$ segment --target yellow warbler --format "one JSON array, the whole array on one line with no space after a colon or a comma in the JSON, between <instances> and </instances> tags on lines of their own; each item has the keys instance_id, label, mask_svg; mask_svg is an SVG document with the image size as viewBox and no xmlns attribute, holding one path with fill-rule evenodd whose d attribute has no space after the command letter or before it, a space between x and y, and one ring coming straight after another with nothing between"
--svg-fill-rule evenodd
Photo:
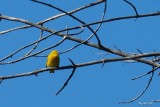
<instances>
[{"instance_id":1,"label":"yellow warbler","mask_svg":"<svg viewBox=\"0 0 160 107\"><path fill-rule=\"evenodd\" d=\"M55 67L59 67L60 60L58 51L56 50L54 50L48 55L46 64L46 68L49 67L54 68ZM50 69L50 73L54 73L54 72L53 68L51 71Z\"/></svg>"}]
</instances>

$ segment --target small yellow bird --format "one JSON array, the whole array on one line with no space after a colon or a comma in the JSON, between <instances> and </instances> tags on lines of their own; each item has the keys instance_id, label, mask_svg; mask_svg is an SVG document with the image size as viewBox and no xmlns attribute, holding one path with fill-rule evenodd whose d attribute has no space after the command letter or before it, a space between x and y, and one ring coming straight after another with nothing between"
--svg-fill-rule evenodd
<instances>
[{"instance_id":1,"label":"small yellow bird","mask_svg":"<svg viewBox=\"0 0 160 107\"><path fill-rule=\"evenodd\" d=\"M48 55L46 64L46 68L49 67L54 68L55 67L59 67L60 60L58 51L56 50L54 50ZM51 71L50 69L50 73L54 73L54 72L53 68Z\"/></svg>"}]
</instances>

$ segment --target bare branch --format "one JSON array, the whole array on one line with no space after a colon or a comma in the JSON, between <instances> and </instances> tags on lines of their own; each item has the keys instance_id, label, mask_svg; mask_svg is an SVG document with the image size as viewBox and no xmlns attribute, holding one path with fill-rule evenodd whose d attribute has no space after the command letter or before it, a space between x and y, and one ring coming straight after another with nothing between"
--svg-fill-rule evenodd
<instances>
[{"instance_id":1,"label":"bare branch","mask_svg":"<svg viewBox=\"0 0 160 107\"><path fill-rule=\"evenodd\" d=\"M10 64L12 64L23 60L27 58L32 57L41 53L45 51L53 48L59 45L65 41L67 36L63 36L65 37L60 41L54 45L41 50L35 53L31 54L27 56L24 56L16 60L15 60L8 62L0 62L1 65Z\"/></svg>"},{"instance_id":2,"label":"bare branch","mask_svg":"<svg viewBox=\"0 0 160 107\"><path fill-rule=\"evenodd\" d=\"M39 40L27 45L20 48L14 52L7 56L1 59L0 58L0 62L1 62L11 57L22 50L35 44L43 40L44 40L53 35L54 34L49 34L49 35L43 38L42 38Z\"/></svg>"},{"instance_id":3,"label":"bare branch","mask_svg":"<svg viewBox=\"0 0 160 107\"><path fill-rule=\"evenodd\" d=\"M132 3L126 0L122 0L124 1L130 5L134 10L137 16L139 16L136 8Z\"/></svg>"},{"instance_id":4,"label":"bare branch","mask_svg":"<svg viewBox=\"0 0 160 107\"><path fill-rule=\"evenodd\" d=\"M66 14L76 20L84 25L85 24L87 24L85 22L79 19L71 14L70 14L63 10L50 4L38 1L39 0L31 0L31 1L39 3L50 7L62 12ZM94 31L90 26L86 26L95 36L97 38L98 44L101 44L100 40L97 34L96 35L96 31L95 33Z\"/></svg>"},{"instance_id":5,"label":"bare branch","mask_svg":"<svg viewBox=\"0 0 160 107\"><path fill-rule=\"evenodd\" d=\"M114 18L113 18L106 20L94 22L88 24L84 24L80 26L73 27L68 29L63 30L63 31L70 30L78 29L78 28L90 26L101 23L111 22L121 20L131 19L136 18L142 18L147 17L160 16L160 12L154 12L156 13L141 14L140 13L138 17L135 15L129 16L125 16ZM6 19L7 20L19 22L27 24L32 26L43 30L51 33L52 33L56 32L47 28L45 28L37 24L34 24L23 19L21 19L13 17L1 15L0 18L2 19ZM60 33L59 36L62 36ZM2 34L1 31L0 34Z\"/></svg>"},{"instance_id":6,"label":"bare branch","mask_svg":"<svg viewBox=\"0 0 160 107\"><path fill-rule=\"evenodd\" d=\"M27 56L33 51L36 49L39 43L38 41L35 45L25 56ZM42 29L40 34L39 41L41 39L43 34L43 30Z\"/></svg>"},{"instance_id":7,"label":"bare branch","mask_svg":"<svg viewBox=\"0 0 160 107\"><path fill-rule=\"evenodd\" d=\"M143 54L142 51L141 52L138 48L137 51L142 54Z\"/></svg>"},{"instance_id":8,"label":"bare branch","mask_svg":"<svg viewBox=\"0 0 160 107\"><path fill-rule=\"evenodd\" d=\"M74 68L71 74L67 80L64 84L63 87L55 94L57 95L67 86L69 81L72 77L75 72L76 68Z\"/></svg>"},{"instance_id":9,"label":"bare branch","mask_svg":"<svg viewBox=\"0 0 160 107\"><path fill-rule=\"evenodd\" d=\"M155 71L160 68L160 66L158 67L153 68L151 71L150 71L146 73L132 79L133 80L135 80L143 77L150 74L151 73Z\"/></svg>"},{"instance_id":10,"label":"bare branch","mask_svg":"<svg viewBox=\"0 0 160 107\"><path fill-rule=\"evenodd\" d=\"M76 33L70 34L72 33L68 34L68 30L66 31L68 36L72 36L81 34L84 30L83 26L82 28L81 26L81 31L80 31Z\"/></svg>"},{"instance_id":11,"label":"bare branch","mask_svg":"<svg viewBox=\"0 0 160 107\"><path fill-rule=\"evenodd\" d=\"M88 8L94 6L98 4L103 3L103 1L96 1L96 2L83 6L72 11L67 12L70 14L71 14L75 13ZM3 34L11 32L17 30L24 29L32 27L31 25L26 25L28 26L23 26L14 28L0 32L0 35ZM54 16L42 21L37 23L37 24L41 24L40 25L48 22L55 19L62 17L63 16L67 14L63 13L61 14L57 14L59 15Z\"/></svg>"},{"instance_id":12,"label":"bare branch","mask_svg":"<svg viewBox=\"0 0 160 107\"><path fill-rule=\"evenodd\" d=\"M150 56L152 54L142 54L144 55L141 54L139 55L137 55L128 57L114 58L101 59L101 60L87 62L83 63L76 64L75 63L76 67L76 68L81 67L88 66L96 64L104 63L113 62L122 61L126 60L133 59L137 58ZM52 69L54 68L42 68L44 69L36 70L31 72L19 74L10 76L1 76L0 79L1 77L4 81L4 79L8 79L20 77L26 76L35 75L35 72L37 74L42 72L47 71L51 69ZM71 65L67 65L69 66L65 66L56 68L53 69L56 70L60 70L69 69L73 69L75 66ZM156 64L159 65L160 67L160 64ZM157 55L154 53L153 53L153 54Z\"/></svg>"},{"instance_id":13,"label":"bare branch","mask_svg":"<svg viewBox=\"0 0 160 107\"><path fill-rule=\"evenodd\" d=\"M70 80L73 76L75 72L76 68L76 66L72 60L68 58L74 67L72 72L68 79L67 80L64 84L63 87L55 94L57 95L65 88Z\"/></svg>"},{"instance_id":14,"label":"bare branch","mask_svg":"<svg viewBox=\"0 0 160 107\"><path fill-rule=\"evenodd\" d=\"M85 43L89 41L94 35L94 33L92 33L87 39L80 43L74 46L69 49L64 51L65 52L61 52L61 54L63 54L68 52L72 50ZM101 20L102 21L103 21L105 16L106 12L107 5L105 1L105 5L104 8L105 6L104 10ZM100 23L94 32L96 33L96 31L97 33L100 28L102 24L103 23Z\"/></svg>"},{"instance_id":15,"label":"bare branch","mask_svg":"<svg viewBox=\"0 0 160 107\"><path fill-rule=\"evenodd\" d=\"M103 1L95 1L97 2L91 3L76 9L72 11L66 12L69 14L73 14L80 11L85 9L99 4L105 2ZM57 15L49 18L43 21L39 22L40 25L42 22L42 24L52 20L54 20L63 16L67 15L67 14L63 12L63 13Z\"/></svg>"},{"instance_id":16,"label":"bare branch","mask_svg":"<svg viewBox=\"0 0 160 107\"><path fill-rule=\"evenodd\" d=\"M130 103L137 100L138 99L145 93L150 85L151 82L153 78L154 72L152 72L151 76L148 83L143 91L136 97L128 101L120 102L122 104L126 103Z\"/></svg>"},{"instance_id":17,"label":"bare branch","mask_svg":"<svg viewBox=\"0 0 160 107\"><path fill-rule=\"evenodd\" d=\"M151 102L160 102L160 100L151 100Z\"/></svg>"}]
</instances>

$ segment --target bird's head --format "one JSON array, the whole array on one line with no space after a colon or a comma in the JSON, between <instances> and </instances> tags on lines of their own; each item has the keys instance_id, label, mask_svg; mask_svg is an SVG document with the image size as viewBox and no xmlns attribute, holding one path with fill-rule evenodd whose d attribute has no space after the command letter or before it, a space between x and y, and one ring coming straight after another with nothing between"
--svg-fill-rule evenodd
<instances>
[{"instance_id":1,"label":"bird's head","mask_svg":"<svg viewBox=\"0 0 160 107\"><path fill-rule=\"evenodd\" d=\"M57 50L54 50L50 53L53 54L59 54Z\"/></svg>"}]
</instances>

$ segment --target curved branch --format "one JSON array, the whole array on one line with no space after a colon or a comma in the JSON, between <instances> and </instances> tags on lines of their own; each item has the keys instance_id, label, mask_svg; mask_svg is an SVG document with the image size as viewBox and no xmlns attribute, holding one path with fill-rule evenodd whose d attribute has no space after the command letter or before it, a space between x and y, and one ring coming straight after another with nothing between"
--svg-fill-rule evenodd
<instances>
[{"instance_id":1,"label":"curved branch","mask_svg":"<svg viewBox=\"0 0 160 107\"><path fill-rule=\"evenodd\" d=\"M148 87L149 87L154 75L154 72L152 72L151 76L147 85L143 91L136 97L129 101L124 102L120 102L121 104L126 103L130 103L137 100L138 99L147 91Z\"/></svg>"},{"instance_id":2,"label":"curved branch","mask_svg":"<svg viewBox=\"0 0 160 107\"><path fill-rule=\"evenodd\" d=\"M56 94L57 95L65 88L70 80L73 76L75 72L76 68L76 66L72 60L68 58L74 67L72 71L72 72L67 80L62 87Z\"/></svg>"},{"instance_id":3,"label":"curved branch","mask_svg":"<svg viewBox=\"0 0 160 107\"><path fill-rule=\"evenodd\" d=\"M38 41L33 48L27 53L26 54L25 56L27 56L33 52L37 47L39 43ZM40 40L41 39L43 34L43 30L42 29L38 40Z\"/></svg>"},{"instance_id":4,"label":"curved branch","mask_svg":"<svg viewBox=\"0 0 160 107\"><path fill-rule=\"evenodd\" d=\"M135 6L130 2L126 0L122 0L124 1L130 5L134 10L137 16L139 16L139 15Z\"/></svg>"},{"instance_id":5,"label":"curved branch","mask_svg":"<svg viewBox=\"0 0 160 107\"><path fill-rule=\"evenodd\" d=\"M5 57L1 59L0 58L0 62L1 62L11 57L16 54L22 50L31 46L41 41L46 39L51 36L55 34L53 33L52 33L47 36L40 39L39 40L27 45L20 48L9 55L8 55Z\"/></svg>"},{"instance_id":6,"label":"curved branch","mask_svg":"<svg viewBox=\"0 0 160 107\"><path fill-rule=\"evenodd\" d=\"M80 11L90 7L94 6L98 4L103 3L103 1L96 1L96 2L83 6L72 11L67 12L67 13L72 14ZM17 30L29 28L34 26L28 25L26 26L22 26L14 28L0 32L0 35L3 34L11 32ZM63 13L61 14L59 14L55 16L48 18L45 20L41 21L35 24L43 24L55 19L59 18L67 14Z\"/></svg>"},{"instance_id":7,"label":"curved branch","mask_svg":"<svg viewBox=\"0 0 160 107\"><path fill-rule=\"evenodd\" d=\"M71 14L70 14L65 11L50 4L36 0L30 0L34 2L35 2L48 6L57 10L66 14L79 22L83 24L87 24L85 22L79 19ZM95 36L98 42L98 44L101 44L100 40L97 34L96 35L96 31L95 33L94 31L90 26L86 26Z\"/></svg>"},{"instance_id":8,"label":"curved branch","mask_svg":"<svg viewBox=\"0 0 160 107\"><path fill-rule=\"evenodd\" d=\"M15 60L8 62L0 62L1 65L10 64L12 64L23 60L27 58L32 57L45 51L53 48L59 45L65 41L67 36L64 36L64 38L56 44L47 48L41 50L35 53L31 54L27 55L29 56L24 56L16 60Z\"/></svg>"},{"instance_id":9,"label":"curved branch","mask_svg":"<svg viewBox=\"0 0 160 107\"><path fill-rule=\"evenodd\" d=\"M80 43L74 46L67 50L64 50L66 51L59 53L62 54L63 54L72 50L83 44L91 39L94 35L94 33L92 33L87 39ZM106 0L105 3L104 8L105 6L104 10L101 20L102 21L103 21L106 13L107 4ZM94 32L98 32L98 31L100 28L102 24L103 23L100 23Z\"/></svg>"}]
</instances>

